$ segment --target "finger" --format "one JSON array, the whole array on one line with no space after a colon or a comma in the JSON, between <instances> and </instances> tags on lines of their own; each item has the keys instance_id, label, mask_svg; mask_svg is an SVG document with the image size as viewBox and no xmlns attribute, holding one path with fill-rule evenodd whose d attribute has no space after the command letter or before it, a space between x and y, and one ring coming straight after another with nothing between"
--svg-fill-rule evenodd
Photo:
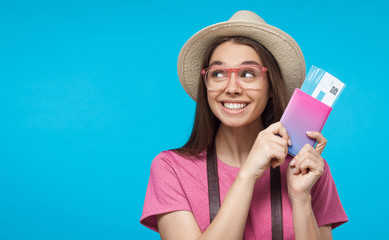
<instances>
[{"instance_id":1,"label":"finger","mask_svg":"<svg viewBox=\"0 0 389 240\"><path fill-rule=\"evenodd\" d=\"M287 139L282 138L276 135L271 135L270 137L270 141L274 142L282 146L288 147L286 146L288 146L288 142Z\"/></svg>"},{"instance_id":2,"label":"finger","mask_svg":"<svg viewBox=\"0 0 389 240\"><path fill-rule=\"evenodd\" d=\"M311 162L315 164L315 166L322 166L324 169L324 159L312 148L313 147L308 144L307 145L303 147L303 151L300 151L298 157L295 161L294 165L295 169L293 172L295 174L299 174L301 173L303 175L307 174L310 170L310 168L305 166L306 162L306 161Z\"/></svg>"},{"instance_id":3,"label":"finger","mask_svg":"<svg viewBox=\"0 0 389 240\"><path fill-rule=\"evenodd\" d=\"M285 154L285 158L286 157L287 151L287 147L285 145L277 143L278 142L270 142L269 144L271 147L272 148L277 151L281 152Z\"/></svg>"},{"instance_id":4,"label":"finger","mask_svg":"<svg viewBox=\"0 0 389 240\"><path fill-rule=\"evenodd\" d=\"M294 165L293 174L297 175L301 173L300 166L303 161L303 159L301 155L297 156L296 154L296 157L291 161L294 161Z\"/></svg>"},{"instance_id":5,"label":"finger","mask_svg":"<svg viewBox=\"0 0 389 240\"><path fill-rule=\"evenodd\" d=\"M284 149L284 148L278 145L274 144L271 156L272 160L274 158L278 160L283 162L285 159L287 154Z\"/></svg>"},{"instance_id":6,"label":"finger","mask_svg":"<svg viewBox=\"0 0 389 240\"><path fill-rule=\"evenodd\" d=\"M288 141L284 139L274 135L272 137L271 135L270 141L274 143L275 144L276 144L283 149L285 153L288 153Z\"/></svg>"},{"instance_id":7,"label":"finger","mask_svg":"<svg viewBox=\"0 0 389 240\"><path fill-rule=\"evenodd\" d=\"M272 168L275 168L279 166L283 165L285 159L282 160L277 159L279 158L274 158L273 160L272 158L271 164ZM280 158L282 159L282 157Z\"/></svg>"},{"instance_id":8,"label":"finger","mask_svg":"<svg viewBox=\"0 0 389 240\"><path fill-rule=\"evenodd\" d=\"M316 174L317 175L321 176L324 170L324 164L319 163L321 162L315 161L314 160L308 158L303 161L300 166L300 169L303 175L307 174L308 172L312 172Z\"/></svg>"},{"instance_id":9,"label":"finger","mask_svg":"<svg viewBox=\"0 0 389 240\"><path fill-rule=\"evenodd\" d=\"M312 153L313 155L312 151L315 151L311 145L307 144L303 146L303 147L298 153L292 161L292 165L293 164L295 168L293 171L294 174L298 174L301 173L301 166L300 168L301 163L306 159L309 158Z\"/></svg>"},{"instance_id":10,"label":"finger","mask_svg":"<svg viewBox=\"0 0 389 240\"><path fill-rule=\"evenodd\" d=\"M308 137L309 137L316 140L317 143L315 147L315 150L321 155L327 143L327 139L319 132L315 131L307 131L306 133Z\"/></svg>"},{"instance_id":11,"label":"finger","mask_svg":"<svg viewBox=\"0 0 389 240\"><path fill-rule=\"evenodd\" d=\"M276 144L275 143L273 147L272 145L272 152L270 156L271 160L271 166L274 168L283 164L285 160L287 153L285 153L284 148Z\"/></svg>"},{"instance_id":12,"label":"finger","mask_svg":"<svg viewBox=\"0 0 389 240\"><path fill-rule=\"evenodd\" d=\"M301 162L299 166L299 169L302 175L304 175L308 173L310 169L311 164L312 166L311 161L311 159L308 159L306 158L302 161Z\"/></svg>"},{"instance_id":13,"label":"finger","mask_svg":"<svg viewBox=\"0 0 389 240\"><path fill-rule=\"evenodd\" d=\"M292 144L289 136L286 129L281 122L276 122L268 127L268 130L275 135L278 135L284 139L287 140L289 145L291 145Z\"/></svg>"}]
</instances>

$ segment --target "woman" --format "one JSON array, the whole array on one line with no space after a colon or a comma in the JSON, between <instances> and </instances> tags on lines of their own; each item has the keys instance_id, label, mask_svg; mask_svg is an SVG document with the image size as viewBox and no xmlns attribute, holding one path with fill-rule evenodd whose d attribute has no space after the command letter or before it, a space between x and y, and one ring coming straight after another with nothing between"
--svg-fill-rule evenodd
<instances>
[{"instance_id":1,"label":"woman","mask_svg":"<svg viewBox=\"0 0 389 240\"><path fill-rule=\"evenodd\" d=\"M185 44L180 53L178 61L178 70L181 83L187 92L197 103L194 127L189 140L182 148L161 153L153 161L141 223L150 228L159 232L163 239L332 239L331 230L348 220L340 202L328 165L320 156L326 144L326 139L318 132L307 132L307 135L317 141L315 148L309 145L304 146L294 158L288 155L288 146L293 144L284 126L278 122L294 89L301 86L305 73L305 64L300 48L290 36L278 29L267 24L257 15L248 11L238 11L229 21L213 25L198 32ZM212 163L207 166L207 162L215 161L217 181L212 181ZM213 205L220 193L220 204ZM278 190L280 198L276 198Z\"/></svg>"}]
</instances>

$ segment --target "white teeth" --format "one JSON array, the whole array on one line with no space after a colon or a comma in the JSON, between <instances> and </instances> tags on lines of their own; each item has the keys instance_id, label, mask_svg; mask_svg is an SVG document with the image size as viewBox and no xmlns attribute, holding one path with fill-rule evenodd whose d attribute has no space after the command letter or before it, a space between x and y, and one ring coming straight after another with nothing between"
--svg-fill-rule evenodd
<instances>
[{"instance_id":1,"label":"white teeth","mask_svg":"<svg viewBox=\"0 0 389 240\"><path fill-rule=\"evenodd\" d=\"M237 110L245 108L248 105L245 103L223 103L223 106L227 108L228 109L233 110Z\"/></svg>"}]
</instances>

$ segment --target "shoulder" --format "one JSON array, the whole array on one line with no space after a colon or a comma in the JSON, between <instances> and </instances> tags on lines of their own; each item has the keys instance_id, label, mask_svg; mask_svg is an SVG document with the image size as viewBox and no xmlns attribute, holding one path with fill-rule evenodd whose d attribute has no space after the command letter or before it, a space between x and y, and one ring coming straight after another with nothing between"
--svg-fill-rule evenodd
<instances>
[{"instance_id":1,"label":"shoulder","mask_svg":"<svg viewBox=\"0 0 389 240\"><path fill-rule=\"evenodd\" d=\"M198 167L202 167L205 166L206 158L205 154L202 153L196 156L188 156L180 154L174 150L168 150L160 153L155 157L151 165L151 172L158 170L169 170L173 171L188 170Z\"/></svg>"},{"instance_id":2,"label":"shoulder","mask_svg":"<svg viewBox=\"0 0 389 240\"><path fill-rule=\"evenodd\" d=\"M152 164L157 164L161 162L164 162L170 165L174 165L179 163L188 162L192 162L201 161L205 159L206 157L204 153L198 154L200 155L194 156L184 155L179 153L175 150L166 150L168 151L163 151L157 155L154 159Z\"/></svg>"},{"instance_id":3,"label":"shoulder","mask_svg":"<svg viewBox=\"0 0 389 240\"><path fill-rule=\"evenodd\" d=\"M142 217L141 218L141 223L150 228L157 231L158 230L156 216L158 215L176 211L192 211L189 197L191 192L187 190L193 185L192 175L188 174L193 171L193 164L190 157L183 156L174 151L170 150L168 151L164 151L158 154L153 160L151 165L150 176L145 199Z\"/></svg>"}]
</instances>

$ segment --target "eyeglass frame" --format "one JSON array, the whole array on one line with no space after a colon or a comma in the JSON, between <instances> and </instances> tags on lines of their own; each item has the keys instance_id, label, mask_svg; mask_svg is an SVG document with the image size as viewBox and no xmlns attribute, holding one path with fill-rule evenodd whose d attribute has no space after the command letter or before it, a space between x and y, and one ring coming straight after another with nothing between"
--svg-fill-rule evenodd
<instances>
[{"instance_id":1,"label":"eyeglass frame","mask_svg":"<svg viewBox=\"0 0 389 240\"><path fill-rule=\"evenodd\" d=\"M236 68L231 68L213 67L209 67L201 70L201 74L203 78L204 83L206 87L209 91L220 91L226 89L231 79L231 72L233 72L235 73L237 82L242 89L249 90L258 90L262 84L263 78L263 73L268 71L269 70L265 67L258 65L246 65ZM239 79L239 77L237 77L237 72L242 69L246 68L250 68L252 67L257 68L260 70L261 74L261 83L258 89L256 88L249 88L243 87ZM216 89L218 90L209 89L207 85L206 76L209 70L211 70L212 69L218 69L225 70L227 73L227 82L224 88Z\"/></svg>"}]
</instances>

